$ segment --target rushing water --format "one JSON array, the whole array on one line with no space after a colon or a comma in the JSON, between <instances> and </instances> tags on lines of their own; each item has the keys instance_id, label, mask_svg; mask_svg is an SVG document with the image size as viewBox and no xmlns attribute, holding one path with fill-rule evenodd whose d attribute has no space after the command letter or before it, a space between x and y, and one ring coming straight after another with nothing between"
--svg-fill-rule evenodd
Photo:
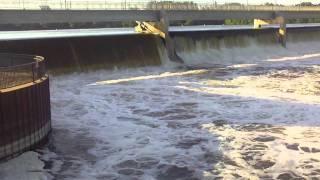
<instances>
[{"instance_id":1,"label":"rushing water","mask_svg":"<svg viewBox=\"0 0 320 180\"><path fill-rule=\"evenodd\" d=\"M315 41L296 43L289 43L287 49L272 45L261 47L250 41L246 48L219 48L220 56L216 50L197 48L193 51L180 50L180 54L192 68L180 68L168 63L158 67L149 67L129 69L101 70L93 72L66 74L68 75L51 76L51 91L53 132L50 144L36 154L22 156L21 162L31 161L34 166L18 168L13 171L14 167L19 167L19 158L0 167L0 175L6 179L14 178L10 172L26 172L34 179L52 178L59 179L142 179L177 180L214 179L218 178L231 179L289 179L295 178L320 179L320 120L320 58L319 43ZM44 163L36 160L33 156L38 156Z\"/></svg>"}]
</instances>

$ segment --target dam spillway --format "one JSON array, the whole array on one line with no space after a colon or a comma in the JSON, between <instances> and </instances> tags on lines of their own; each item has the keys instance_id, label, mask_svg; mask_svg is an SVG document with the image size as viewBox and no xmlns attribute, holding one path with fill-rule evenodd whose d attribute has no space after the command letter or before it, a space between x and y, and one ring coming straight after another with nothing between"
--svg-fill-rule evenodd
<instances>
[{"instance_id":1,"label":"dam spillway","mask_svg":"<svg viewBox=\"0 0 320 180\"><path fill-rule=\"evenodd\" d=\"M124 67L128 66L135 67L161 64L161 61L168 61L164 46L164 42L158 37L151 34L143 34L135 33L132 28L113 28L109 29L57 30L15 31L0 32L0 52L5 52L31 54L41 54L47 58L47 64L48 68L60 71L75 71L88 70L92 66L111 69L115 67ZM273 53L279 53L285 51L285 48L279 47L277 36L277 26L271 25L267 26L262 29L254 29L250 26L213 26L177 27L171 27L170 34L174 40L177 51L188 64L199 62L186 56L194 55L199 51L216 51L216 56L230 55L234 56L225 60L220 58L212 60L210 57L212 52L207 53L208 57L204 57L205 53L200 55L213 63L230 63L230 58L236 59L241 58L241 50L246 53L246 48L257 47L261 50L274 48ZM288 41L292 44L305 41L316 41L318 38L317 33L320 28L319 24L292 24L288 26ZM233 52L224 53L223 51L228 49ZM232 51L238 46L240 51ZM260 53L252 53L253 57ZM205 63L201 61L197 64Z\"/></svg>"},{"instance_id":2,"label":"dam spillway","mask_svg":"<svg viewBox=\"0 0 320 180\"><path fill-rule=\"evenodd\" d=\"M172 33L178 54L185 60L186 68L167 60L161 39L151 35L123 36L119 38L105 37L47 39L1 42L1 51L40 54L47 57L49 69L52 73L51 78L51 91L53 134L50 144L36 153L25 154L14 161L0 166L0 174L8 176L17 162L28 160L35 164L33 171L21 165L21 172L28 172L31 177L53 177L57 179L175 179L255 178L259 179L318 178L320 165L318 136L319 126L319 68L320 49L318 29L288 31L288 43L286 49L277 43L274 29L256 31L240 31L198 33Z\"/></svg>"}]
</instances>

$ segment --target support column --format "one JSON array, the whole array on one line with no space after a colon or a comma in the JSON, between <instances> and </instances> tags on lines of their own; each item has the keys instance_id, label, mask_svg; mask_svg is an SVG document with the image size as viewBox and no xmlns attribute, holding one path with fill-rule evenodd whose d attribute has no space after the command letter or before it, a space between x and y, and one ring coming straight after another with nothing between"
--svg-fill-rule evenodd
<instances>
[{"instance_id":1,"label":"support column","mask_svg":"<svg viewBox=\"0 0 320 180\"><path fill-rule=\"evenodd\" d=\"M165 11L161 10L163 11L160 11L160 25L163 33L164 31L165 35L165 43L166 49L168 53L169 59L175 62L182 63L183 63L183 60L177 55L175 47L174 42L169 33L169 28L170 22L167 16Z\"/></svg>"},{"instance_id":2,"label":"support column","mask_svg":"<svg viewBox=\"0 0 320 180\"><path fill-rule=\"evenodd\" d=\"M165 45L168 55L169 59L172 61L180 63L183 63L183 61L177 54L175 48L174 42L169 33L169 20L166 15L165 11L160 11L159 18L161 20L157 23L143 22L139 22L137 21L138 26L136 26L135 30L138 32L148 33L155 34L159 35L164 41Z\"/></svg>"},{"instance_id":3,"label":"support column","mask_svg":"<svg viewBox=\"0 0 320 180\"><path fill-rule=\"evenodd\" d=\"M276 20L279 25L280 25L278 35L279 44L280 42L282 46L285 47L286 47L287 33L286 25L286 21L284 17L280 16L279 16L275 18L277 19Z\"/></svg>"}]
</instances>

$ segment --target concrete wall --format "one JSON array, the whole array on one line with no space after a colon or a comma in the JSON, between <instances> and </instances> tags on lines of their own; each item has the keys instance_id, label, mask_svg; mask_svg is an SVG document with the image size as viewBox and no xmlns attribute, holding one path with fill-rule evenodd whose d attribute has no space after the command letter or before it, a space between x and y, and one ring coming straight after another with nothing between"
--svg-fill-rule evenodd
<instances>
[{"instance_id":1,"label":"concrete wall","mask_svg":"<svg viewBox=\"0 0 320 180\"><path fill-rule=\"evenodd\" d=\"M17 10L0 10L0 24L27 24L38 23L42 24L53 23L78 23L95 22L93 23L106 22L131 21L159 21L160 17L160 11L156 10L91 10L87 11L81 10L23 10L25 11ZM309 18L320 18L320 11L265 11L231 10L214 10L216 11L208 10L168 10L166 13L170 21L189 20L213 20L236 19L253 19L257 18L262 19L272 19L278 16L282 16L286 19Z\"/></svg>"}]
</instances>

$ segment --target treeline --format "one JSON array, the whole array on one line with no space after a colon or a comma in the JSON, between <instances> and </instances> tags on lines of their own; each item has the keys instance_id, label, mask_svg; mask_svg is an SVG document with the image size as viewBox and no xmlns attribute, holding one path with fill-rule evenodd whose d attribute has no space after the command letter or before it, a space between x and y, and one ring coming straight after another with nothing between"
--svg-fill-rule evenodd
<instances>
[{"instance_id":1,"label":"treeline","mask_svg":"<svg viewBox=\"0 0 320 180\"><path fill-rule=\"evenodd\" d=\"M225 25L253 25L254 21L254 20L238 19L226 19L224 22Z\"/></svg>"},{"instance_id":2,"label":"treeline","mask_svg":"<svg viewBox=\"0 0 320 180\"><path fill-rule=\"evenodd\" d=\"M168 1L163 1L159 2L155 1L150 1L152 2L148 2L147 7L149 9L182 9L196 9L194 10L198 9L198 4L191 1L180 2Z\"/></svg>"},{"instance_id":3,"label":"treeline","mask_svg":"<svg viewBox=\"0 0 320 180\"><path fill-rule=\"evenodd\" d=\"M288 23L290 24L299 23L320 23L320 19L291 19L293 20L288 20L287 24Z\"/></svg>"},{"instance_id":4,"label":"treeline","mask_svg":"<svg viewBox=\"0 0 320 180\"><path fill-rule=\"evenodd\" d=\"M224 21L224 25L252 25L254 24L254 20L250 20L234 19L227 19ZM287 20L287 23L290 24L308 23L320 23L320 19L290 19L292 20Z\"/></svg>"},{"instance_id":5,"label":"treeline","mask_svg":"<svg viewBox=\"0 0 320 180\"><path fill-rule=\"evenodd\" d=\"M179 2L173 1L151 1L152 2L148 2L147 7L151 9L198 9L198 4L194 2L190 1ZM320 6L320 2L319 4L314 4L311 2L301 2L301 3L294 5L297 6L306 6L304 7L313 6ZM245 6L248 4L238 3L226 3L222 5L229 6ZM267 2L269 3L261 4L263 6L283 6L285 5L271 3ZM213 4L217 6L217 2L215 0Z\"/></svg>"},{"instance_id":6,"label":"treeline","mask_svg":"<svg viewBox=\"0 0 320 180\"><path fill-rule=\"evenodd\" d=\"M303 2L295 5L296 6L301 6L305 7L316 6L320 6L320 2L319 4L314 4L311 2ZM244 6L247 4L237 3L226 3L223 5L236 6ZM276 4L267 2L267 3L261 5L264 6L285 6L282 4Z\"/></svg>"},{"instance_id":7,"label":"treeline","mask_svg":"<svg viewBox=\"0 0 320 180\"><path fill-rule=\"evenodd\" d=\"M302 2L302 3L295 5L298 6L303 6L307 7L314 6L320 6L320 2L319 4L314 4L311 2Z\"/></svg>"}]
</instances>

